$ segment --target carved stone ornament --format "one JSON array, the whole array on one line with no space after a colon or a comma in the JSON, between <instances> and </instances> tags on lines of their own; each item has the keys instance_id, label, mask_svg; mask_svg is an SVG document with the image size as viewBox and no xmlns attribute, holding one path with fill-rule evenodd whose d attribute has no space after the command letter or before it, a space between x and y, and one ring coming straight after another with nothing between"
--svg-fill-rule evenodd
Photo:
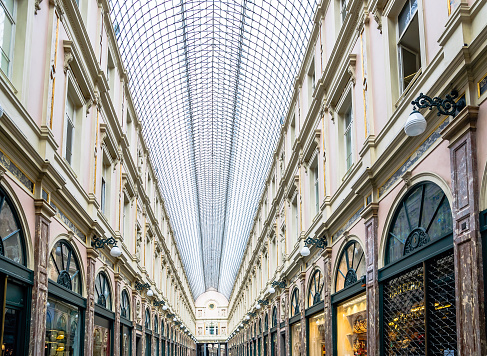
<instances>
[{"instance_id":1,"label":"carved stone ornament","mask_svg":"<svg viewBox=\"0 0 487 356\"><path fill-rule=\"evenodd\" d=\"M350 76L350 80L351 80L354 86L356 84L355 67L356 66L349 65L347 71Z\"/></svg>"},{"instance_id":2,"label":"carved stone ornament","mask_svg":"<svg viewBox=\"0 0 487 356\"><path fill-rule=\"evenodd\" d=\"M66 74L71 62L72 62L74 58L73 54L71 50L71 47L65 46L64 49L64 59L63 70L65 74Z\"/></svg>"},{"instance_id":3,"label":"carved stone ornament","mask_svg":"<svg viewBox=\"0 0 487 356\"><path fill-rule=\"evenodd\" d=\"M141 304L140 300L137 300L136 305L136 309L137 323L139 323L140 325L141 319Z\"/></svg>"},{"instance_id":4,"label":"carved stone ornament","mask_svg":"<svg viewBox=\"0 0 487 356\"><path fill-rule=\"evenodd\" d=\"M35 0L35 15L37 15L37 12L41 9L40 7L40 3L43 1L41 0Z\"/></svg>"},{"instance_id":5,"label":"carved stone ornament","mask_svg":"<svg viewBox=\"0 0 487 356\"><path fill-rule=\"evenodd\" d=\"M382 35L382 19L381 21L382 16L381 11L378 9L376 9L373 13L373 15L374 19L377 24L377 28L380 32Z\"/></svg>"},{"instance_id":6,"label":"carved stone ornament","mask_svg":"<svg viewBox=\"0 0 487 356\"><path fill-rule=\"evenodd\" d=\"M5 175L6 171L6 170L1 164L0 167L0 183Z\"/></svg>"}]
</instances>

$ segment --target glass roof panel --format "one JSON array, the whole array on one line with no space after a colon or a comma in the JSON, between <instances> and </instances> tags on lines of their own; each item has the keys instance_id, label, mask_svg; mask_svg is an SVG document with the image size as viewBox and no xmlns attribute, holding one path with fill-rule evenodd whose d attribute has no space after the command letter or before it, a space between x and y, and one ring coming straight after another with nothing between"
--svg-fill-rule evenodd
<instances>
[{"instance_id":1,"label":"glass roof panel","mask_svg":"<svg viewBox=\"0 0 487 356\"><path fill-rule=\"evenodd\" d=\"M208 1L110 0L111 16L122 58L129 75L129 85L137 112L143 123L144 136L149 149L194 298L213 287L229 298L241 261L280 131L281 123L290 103L294 80L298 72L312 28L317 1L266 0Z\"/></svg>"}]
</instances>

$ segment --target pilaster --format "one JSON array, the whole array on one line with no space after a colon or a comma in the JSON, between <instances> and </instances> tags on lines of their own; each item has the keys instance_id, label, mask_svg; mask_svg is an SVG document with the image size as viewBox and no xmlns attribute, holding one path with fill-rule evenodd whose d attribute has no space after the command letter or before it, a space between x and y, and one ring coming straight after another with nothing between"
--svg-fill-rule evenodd
<instances>
[{"instance_id":1,"label":"pilaster","mask_svg":"<svg viewBox=\"0 0 487 356\"><path fill-rule=\"evenodd\" d=\"M477 145L476 126L478 115L478 107L467 106L454 118L442 132L443 138L449 141L452 188L453 197L452 212L454 224L453 232L455 268L455 282L456 294L458 355L474 355L487 354L487 348L485 338L484 289L483 275L482 246L479 228L479 200L477 162Z\"/></svg>"},{"instance_id":2,"label":"pilaster","mask_svg":"<svg viewBox=\"0 0 487 356\"><path fill-rule=\"evenodd\" d=\"M50 230L50 222L55 213L53 208L43 199L34 199L35 213L35 228L34 251L34 284L32 290L32 308L30 338L29 353L31 355L43 354L45 346L44 340L46 331L46 307L48 291L48 277L47 273L48 253Z\"/></svg>"},{"instance_id":3,"label":"pilaster","mask_svg":"<svg viewBox=\"0 0 487 356\"><path fill-rule=\"evenodd\" d=\"M121 354L120 345L120 316L121 310L120 312L121 286L121 276L117 271L114 275L115 283L115 294L114 298L115 304L115 311L114 334L114 348L113 355L118 356Z\"/></svg>"},{"instance_id":4,"label":"pilaster","mask_svg":"<svg viewBox=\"0 0 487 356\"><path fill-rule=\"evenodd\" d=\"M85 356L93 356L93 341L94 319L95 297L95 291L94 291L96 267L96 259L98 256L98 252L90 246L87 250L87 271L86 275L87 293L87 304L85 318L85 341L84 350Z\"/></svg>"},{"instance_id":5,"label":"pilaster","mask_svg":"<svg viewBox=\"0 0 487 356\"><path fill-rule=\"evenodd\" d=\"M366 292L367 314L367 353L371 356L378 356L380 352L379 333L380 328L379 313L379 295L378 272L378 245L379 241L378 236L378 210L379 206L376 202L367 206L362 213L362 217L365 221L365 229L366 233L365 238L366 260Z\"/></svg>"},{"instance_id":6,"label":"pilaster","mask_svg":"<svg viewBox=\"0 0 487 356\"><path fill-rule=\"evenodd\" d=\"M300 311L301 333L301 355L307 355L307 334L306 325L305 308L306 310L305 303L305 295L304 291L306 290L305 282L306 280L306 273L302 271L299 277L300 279L300 289L303 293L300 293Z\"/></svg>"},{"instance_id":7,"label":"pilaster","mask_svg":"<svg viewBox=\"0 0 487 356\"><path fill-rule=\"evenodd\" d=\"M327 354L333 355L333 341L332 334L333 336L332 316L331 293L331 276L332 270L331 259L332 251L331 247L327 247L323 249L322 254L324 266L323 274L324 282L323 292L324 310L324 317L325 339L325 349Z\"/></svg>"}]
</instances>

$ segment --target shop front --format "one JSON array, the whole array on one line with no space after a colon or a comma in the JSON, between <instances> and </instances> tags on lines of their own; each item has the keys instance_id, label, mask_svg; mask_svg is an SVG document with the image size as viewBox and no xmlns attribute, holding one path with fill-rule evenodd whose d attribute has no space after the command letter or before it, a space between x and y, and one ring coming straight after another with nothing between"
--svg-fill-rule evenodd
<instances>
[{"instance_id":1,"label":"shop front","mask_svg":"<svg viewBox=\"0 0 487 356\"><path fill-rule=\"evenodd\" d=\"M25 330L29 330L29 326L31 303L31 293L33 282L33 272L27 268L27 260L25 242L24 230L21 225L19 215L11 199L1 187L0 189L0 294L2 309L2 322L4 326L1 337L4 354L19 355L25 354L29 343L28 334Z\"/></svg>"},{"instance_id":2,"label":"shop front","mask_svg":"<svg viewBox=\"0 0 487 356\"><path fill-rule=\"evenodd\" d=\"M431 354L458 355L457 340L455 290L455 267L453 253L453 220L449 201L441 188L432 182L423 182L410 188L398 204L393 216L385 243L384 267L379 270L380 293L382 310L381 321L381 354L388 355L405 354L426 355Z\"/></svg>"},{"instance_id":3,"label":"shop front","mask_svg":"<svg viewBox=\"0 0 487 356\"><path fill-rule=\"evenodd\" d=\"M145 356L151 356L152 354L152 340L151 313L150 308L146 308L145 313Z\"/></svg>"},{"instance_id":4,"label":"shop front","mask_svg":"<svg viewBox=\"0 0 487 356\"><path fill-rule=\"evenodd\" d=\"M46 315L46 326L45 355L54 355L65 354L75 356L83 355L83 348L84 312L86 306L86 299L82 298L82 290L80 268L79 261L74 250L69 242L65 240L59 240L54 245L49 256L49 270L48 295Z\"/></svg>"},{"instance_id":5,"label":"shop front","mask_svg":"<svg viewBox=\"0 0 487 356\"><path fill-rule=\"evenodd\" d=\"M108 356L113 354L113 326L115 318L114 312L112 310L112 295L109 280L107 274L101 270L96 277L95 282L95 310L94 323L95 325L93 333L94 341L93 352L93 356Z\"/></svg>"},{"instance_id":6,"label":"shop front","mask_svg":"<svg viewBox=\"0 0 487 356\"><path fill-rule=\"evenodd\" d=\"M128 292L124 289L121 294L121 299L120 303L121 307L120 326L120 350L121 356L130 356L132 348L132 323L130 320L131 316L130 309L130 301Z\"/></svg>"},{"instance_id":7,"label":"shop front","mask_svg":"<svg viewBox=\"0 0 487 356\"><path fill-rule=\"evenodd\" d=\"M277 335L278 337L277 328L277 308L275 305L272 310L271 325L271 356L278 356L277 353Z\"/></svg>"},{"instance_id":8,"label":"shop front","mask_svg":"<svg viewBox=\"0 0 487 356\"><path fill-rule=\"evenodd\" d=\"M301 331L301 319L299 299L300 297L300 293L299 288L295 287L292 292L291 296L289 321L290 327L290 334L289 347L291 356L299 356L301 353L302 342Z\"/></svg>"},{"instance_id":9,"label":"shop front","mask_svg":"<svg viewBox=\"0 0 487 356\"><path fill-rule=\"evenodd\" d=\"M359 356L363 356L367 355L367 322L366 307L365 284L365 275L366 257L363 249L358 240L351 240L345 244L338 260L337 269L335 276L335 292L332 296L334 345L335 353L338 356L346 356L350 355Z\"/></svg>"},{"instance_id":10,"label":"shop front","mask_svg":"<svg viewBox=\"0 0 487 356\"><path fill-rule=\"evenodd\" d=\"M323 315L324 304L322 300L324 283L322 271L318 268L313 271L309 282L308 295L308 308L305 313L307 322L307 334L308 356L321 356L326 354L325 347L324 322L324 313Z\"/></svg>"}]
</instances>

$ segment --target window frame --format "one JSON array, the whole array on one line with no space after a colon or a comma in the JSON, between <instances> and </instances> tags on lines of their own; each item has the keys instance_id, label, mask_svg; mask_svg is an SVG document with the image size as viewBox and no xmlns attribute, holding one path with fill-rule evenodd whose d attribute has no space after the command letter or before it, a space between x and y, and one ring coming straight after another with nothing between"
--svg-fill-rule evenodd
<instances>
[{"instance_id":1,"label":"window frame","mask_svg":"<svg viewBox=\"0 0 487 356\"><path fill-rule=\"evenodd\" d=\"M8 64L7 73L4 72L0 64L0 70L10 81L12 78L13 71L12 69L14 60L15 48L15 43L17 20L17 5L18 5L16 0L13 1L13 14L10 14L3 0L0 0L0 5L3 9L5 13L6 19L8 19L12 24L11 36L10 41L10 52L8 55ZM4 50L0 46L0 56L4 54ZM1 65L1 58L0 63Z\"/></svg>"}]
</instances>

